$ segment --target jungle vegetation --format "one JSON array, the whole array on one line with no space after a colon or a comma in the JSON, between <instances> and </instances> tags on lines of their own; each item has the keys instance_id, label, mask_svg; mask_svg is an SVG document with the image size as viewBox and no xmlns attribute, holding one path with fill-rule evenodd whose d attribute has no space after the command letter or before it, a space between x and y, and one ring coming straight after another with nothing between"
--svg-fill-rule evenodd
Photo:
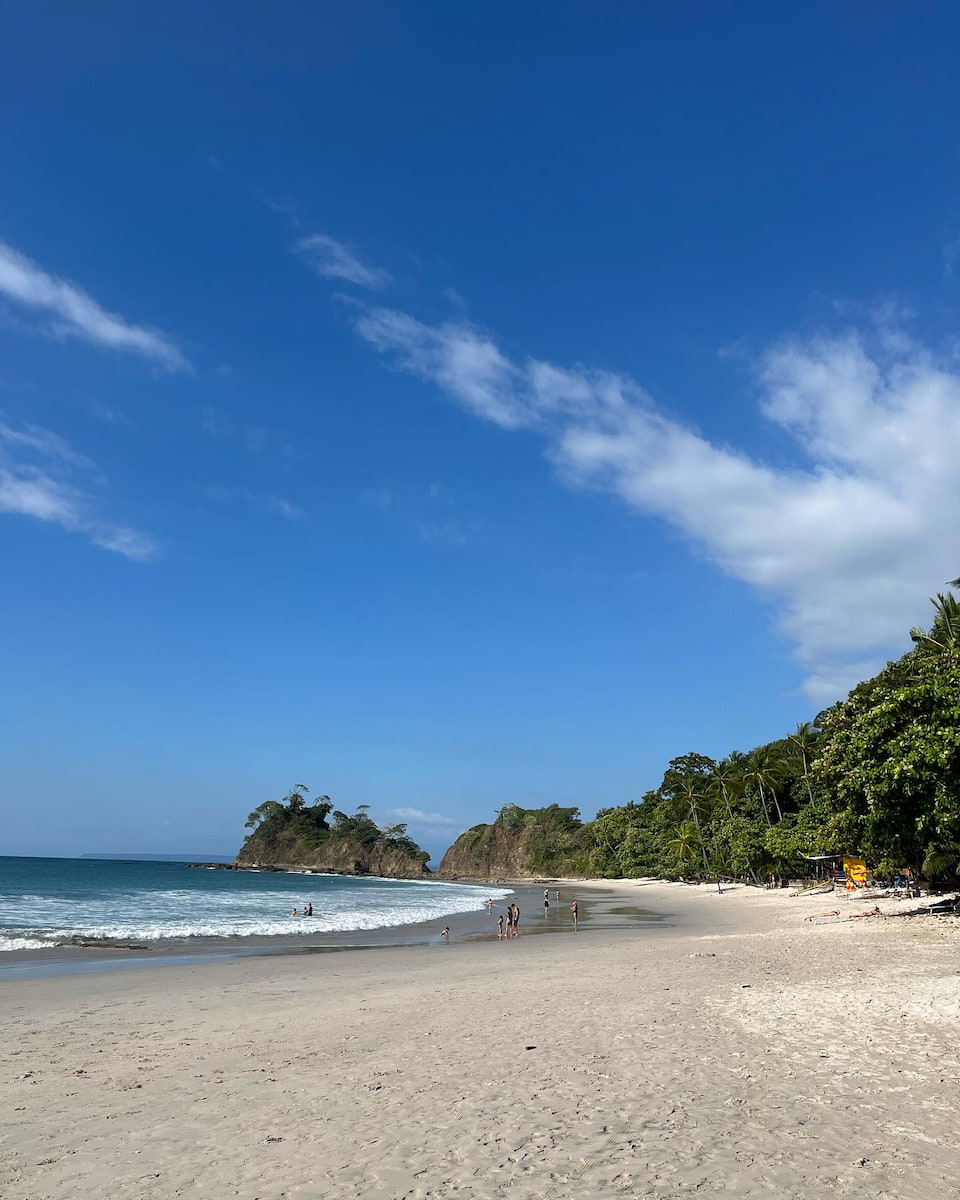
<instances>
[{"instance_id":1,"label":"jungle vegetation","mask_svg":"<svg viewBox=\"0 0 960 1200\"><path fill-rule=\"evenodd\" d=\"M841 852L865 854L880 876L889 876L904 865L929 878L950 879L960 871L960 605L952 592L935 597L932 627L911 630L912 650L851 691L848 697L776 741L718 759L691 752L670 761L658 788L647 793L640 804L599 811L593 825L589 869L601 875L655 875L667 877L714 877L719 874L758 879L767 874L804 875L810 872L803 855Z\"/></svg>"}]
</instances>

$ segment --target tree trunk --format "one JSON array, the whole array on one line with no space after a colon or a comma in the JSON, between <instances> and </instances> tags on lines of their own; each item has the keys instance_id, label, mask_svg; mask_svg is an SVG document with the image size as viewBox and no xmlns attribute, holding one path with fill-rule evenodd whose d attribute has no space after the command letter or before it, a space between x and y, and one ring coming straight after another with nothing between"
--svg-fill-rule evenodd
<instances>
[{"instance_id":1,"label":"tree trunk","mask_svg":"<svg viewBox=\"0 0 960 1200\"><path fill-rule=\"evenodd\" d=\"M760 796L765 818L768 828L772 827L766 802L762 780L758 777L757 781L759 786Z\"/></svg>"}]
</instances>

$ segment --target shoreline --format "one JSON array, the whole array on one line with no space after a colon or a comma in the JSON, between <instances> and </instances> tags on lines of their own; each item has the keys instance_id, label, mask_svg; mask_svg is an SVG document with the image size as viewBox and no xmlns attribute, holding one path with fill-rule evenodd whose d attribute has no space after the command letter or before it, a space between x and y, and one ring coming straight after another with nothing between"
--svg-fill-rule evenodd
<instances>
[{"instance_id":1,"label":"shoreline","mask_svg":"<svg viewBox=\"0 0 960 1200\"><path fill-rule=\"evenodd\" d=\"M238 959L296 956L358 950L389 949L436 944L441 926L448 925L454 939L496 940L495 918L483 910L457 913L440 918L375 929L286 935L161 940L152 945L121 946L114 944L56 945L40 948L10 950L0 953L0 985L14 980L145 969ZM511 897L521 905L524 933L553 934L565 932L572 924L568 901L552 902L551 919L545 926L542 915L542 881L487 881L491 887L512 888ZM619 914L604 912L605 880L581 884L562 880L552 882L571 894L575 886L581 902L581 922L617 926ZM633 922L656 924L661 920L659 913L631 916ZM502 911L503 901L496 902L493 914ZM475 881L461 881L475 887Z\"/></svg>"}]
</instances>

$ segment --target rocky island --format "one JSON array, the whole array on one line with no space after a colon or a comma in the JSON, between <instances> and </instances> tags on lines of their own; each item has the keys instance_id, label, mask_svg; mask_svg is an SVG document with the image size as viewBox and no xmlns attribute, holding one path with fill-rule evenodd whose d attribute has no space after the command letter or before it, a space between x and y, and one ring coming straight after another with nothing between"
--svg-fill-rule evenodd
<instances>
[{"instance_id":1,"label":"rocky island","mask_svg":"<svg viewBox=\"0 0 960 1200\"><path fill-rule=\"evenodd\" d=\"M360 805L352 816L335 809L329 797L324 795L309 804L306 798L308 788L296 784L282 801L267 801L249 814L246 825L250 830L232 866L238 869L312 870L353 875L373 875L389 878L421 878L432 874L427 866L429 854L408 836L404 823L381 827L368 815L368 806Z\"/></svg>"}]
</instances>

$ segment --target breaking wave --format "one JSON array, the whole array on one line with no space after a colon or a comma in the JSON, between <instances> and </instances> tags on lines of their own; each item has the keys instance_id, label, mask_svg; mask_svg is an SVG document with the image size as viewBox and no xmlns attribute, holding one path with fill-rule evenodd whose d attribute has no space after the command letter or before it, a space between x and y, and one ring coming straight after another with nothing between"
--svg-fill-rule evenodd
<instances>
[{"instance_id":1,"label":"breaking wave","mask_svg":"<svg viewBox=\"0 0 960 1200\"><path fill-rule=\"evenodd\" d=\"M131 886L129 865L124 887L110 886L72 890L5 894L0 905L0 950L35 949L84 940L118 943L333 934L393 928L482 910L488 897L499 899L510 894L510 889L421 881L346 878L335 876L270 875L236 872L190 872L165 864L165 883L184 881L185 887ZM311 918L299 914L308 902L313 904L314 914Z\"/></svg>"}]
</instances>

